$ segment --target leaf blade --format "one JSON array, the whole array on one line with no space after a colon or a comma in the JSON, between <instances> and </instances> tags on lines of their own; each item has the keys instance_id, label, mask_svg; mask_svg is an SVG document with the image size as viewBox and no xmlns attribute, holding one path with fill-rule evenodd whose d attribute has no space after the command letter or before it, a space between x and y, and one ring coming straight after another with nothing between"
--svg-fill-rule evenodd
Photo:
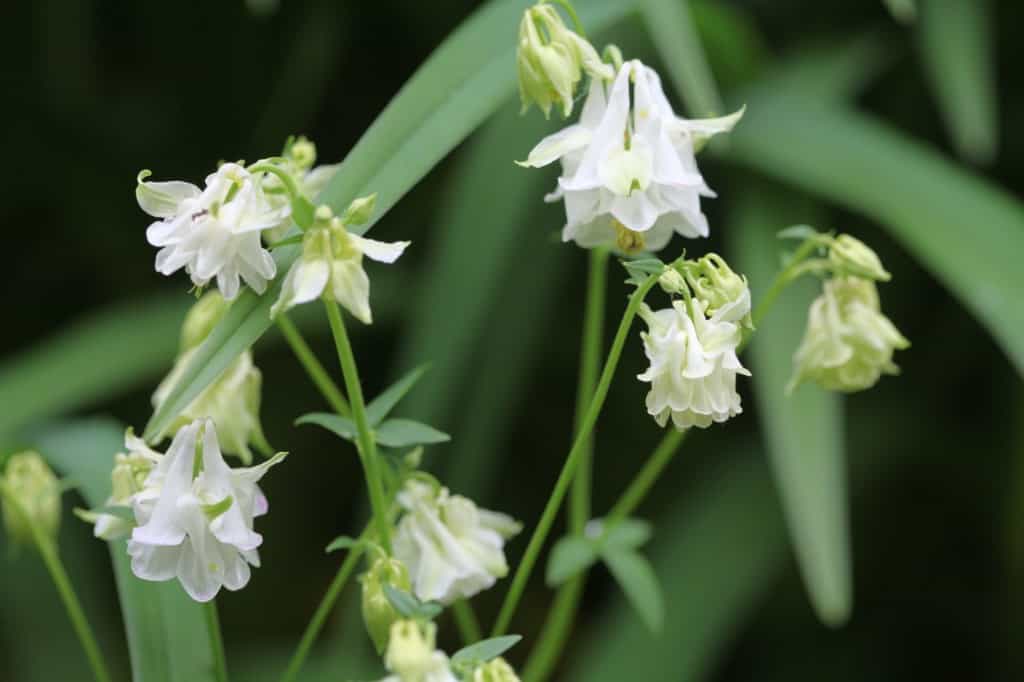
<instances>
[{"instance_id":1,"label":"leaf blade","mask_svg":"<svg viewBox=\"0 0 1024 682\"><path fill-rule=\"evenodd\" d=\"M413 420L396 418L385 421L376 429L375 434L377 442L384 446L397 448L442 443L452 440L449 435L430 426Z\"/></svg>"},{"instance_id":2,"label":"leaf blade","mask_svg":"<svg viewBox=\"0 0 1024 682\"><path fill-rule=\"evenodd\" d=\"M485 639L463 648L456 652L451 659L452 664L478 662L485 663L503 654L523 639L521 635L505 635L497 637Z\"/></svg>"},{"instance_id":3,"label":"leaf blade","mask_svg":"<svg viewBox=\"0 0 1024 682\"><path fill-rule=\"evenodd\" d=\"M664 624L664 601L660 584L652 566L646 558L632 550L606 548L602 553L602 558L629 601L650 630L655 633L661 632Z\"/></svg>"},{"instance_id":4,"label":"leaf blade","mask_svg":"<svg viewBox=\"0 0 1024 682\"><path fill-rule=\"evenodd\" d=\"M430 368L430 363L424 363L413 369L381 393L366 406L366 416L371 426L376 427L390 412L397 404L416 384Z\"/></svg>"}]
</instances>

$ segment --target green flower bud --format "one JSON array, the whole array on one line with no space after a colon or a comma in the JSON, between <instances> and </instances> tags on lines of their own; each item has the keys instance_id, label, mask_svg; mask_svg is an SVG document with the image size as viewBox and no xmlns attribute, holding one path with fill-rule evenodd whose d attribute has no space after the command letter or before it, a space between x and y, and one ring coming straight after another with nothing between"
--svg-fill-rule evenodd
<instances>
[{"instance_id":1,"label":"green flower bud","mask_svg":"<svg viewBox=\"0 0 1024 682\"><path fill-rule=\"evenodd\" d=\"M479 667L473 672L472 682L520 682L520 679L513 668L502 658L498 657Z\"/></svg>"},{"instance_id":2,"label":"green flower bud","mask_svg":"<svg viewBox=\"0 0 1024 682\"><path fill-rule=\"evenodd\" d=\"M373 562L369 570L361 576L362 590L362 614L367 631L379 654L387 648L391 625L402 617L391 603L383 589L386 584L400 590L409 591L411 586L408 570L402 562L390 557L382 556Z\"/></svg>"},{"instance_id":3,"label":"green flower bud","mask_svg":"<svg viewBox=\"0 0 1024 682\"><path fill-rule=\"evenodd\" d=\"M377 194L375 193L365 197L358 198L352 201L346 209L341 218L341 222L345 225L362 225L368 222L374 210Z\"/></svg>"},{"instance_id":4,"label":"green flower bud","mask_svg":"<svg viewBox=\"0 0 1024 682\"><path fill-rule=\"evenodd\" d=\"M304 136L299 136L290 146L285 156L294 164L296 171L305 171L310 169L314 165L317 156L316 147L314 143Z\"/></svg>"},{"instance_id":5,"label":"green flower bud","mask_svg":"<svg viewBox=\"0 0 1024 682\"><path fill-rule=\"evenodd\" d=\"M422 623L411 620L398 620L391 624L385 662L387 669L396 674L402 679L422 679L424 675L436 667L435 648L436 626L432 623Z\"/></svg>"},{"instance_id":6,"label":"green flower bud","mask_svg":"<svg viewBox=\"0 0 1024 682\"><path fill-rule=\"evenodd\" d=\"M541 2L525 11L520 24L517 57L520 96L524 113L532 103L537 105L547 117L554 103L561 104L563 116L568 117L572 111L574 94L584 72L596 78L611 79L615 73L610 66L603 63L593 45L566 27L556 9L550 4Z\"/></svg>"},{"instance_id":7,"label":"green flower bud","mask_svg":"<svg viewBox=\"0 0 1024 682\"><path fill-rule=\"evenodd\" d=\"M891 274L884 269L876 253L861 241L847 234L841 234L831 241L829 251L829 260L840 270L840 274L854 275L879 281L887 281L891 279Z\"/></svg>"},{"instance_id":8,"label":"green flower bud","mask_svg":"<svg viewBox=\"0 0 1024 682\"><path fill-rule=\"evenodd\" d=\"M217 290L211 290L200 298L191 308L185 318L181 333L181 351L187 351L201 344L217 324L223 317L230 305Z\"/></svg>"},{"instance_id":9,"label":"green flower bud","mask_svg":"<svg viewBox=\"0 0 1024 682\"><path fill-rule=\"evenodd\" d=\"M811 305L805 336L794 357L794 375L787 390L791 391L806 379L813 380L825 389L846 392L854 392L872 387L883 374L897 374L899 369L891 360L895 350L909 347L909 342L881 312L876 286L872 280L855 277L835 277L825 282L824 291Z\"/></svg>"},{"instance_id":10,"label":"green flower bud","mask_svg":"<svg viewBox=\"0 0 1024 682\"><path fill-rule=\"evenodd\" d=\"M666 266L659 278L658 283L665 293L672 295L684 294L688 292L688 288L684 279L678 270L670 266Z\"/></svg>"},{"instance_id":11,"label":"green flower bud","mask_svg":"<svg viewBox=\"0 0 1024 682\"><path fill-rule=\"evenodd\" d=\"M751 309L750 293L746 278L734 272L722 257L714 253L710 253L695 261L686 261L682 266L694 297L707 303L707 313L725 321L738 322L749 328L753 327L750 315Z\"/></svg>"},{"instance_id":12,"label":"green flower bud","mask_svg":"<svg viewBox=\"0 0 1024 682\"><path fill-rule=\"evenodd\" d=\"M5 527L11 539L16 543L35 544L31 527L35 526L42 536L52 542L56 542L61 517L60 484L54 473L38 453L29 451L10 456L0 480L0 494L2 513Z\"/></svg>"}]
</instances>

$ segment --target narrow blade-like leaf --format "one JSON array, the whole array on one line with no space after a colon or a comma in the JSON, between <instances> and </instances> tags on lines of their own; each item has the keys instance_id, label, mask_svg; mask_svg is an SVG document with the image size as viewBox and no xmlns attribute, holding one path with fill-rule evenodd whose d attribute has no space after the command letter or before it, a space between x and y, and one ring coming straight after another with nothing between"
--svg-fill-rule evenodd
<instances>
[{"instance_id":1,"label":"narrow blade-like leaf","mask_svg":"<svg viewBox=\"0 0 1024 682\"><path fill-rule=\"evenodd\" d=\"M523 638L519 635L505 635L479 641L461 649L452 656L451 661L454 664L476 662L486 662L500 656L515 645Z\"/></svg>"},{"instance_id":2,"label":"narrow blade-like leaf","mask_svg":"<svg viewBox=\"0 0 1024 682\"><path fill-rule=\"evenodd\" d=\"M659 633L664 625L664 600L658 579L649 561L638 553L632 550L606 548L602 553L602 557L617 582L643 621L652 632Z\"/></svg>"},{"instance_id":3,"label":"narrow blade-like leaf","mask_svg":"<svg viewBox=\"0 0 1024 682\"><path fill-rule=\"evenodd\" d=\"M385 390L369 403L366 408L366 416L371 426L376 426L386 417L395 406L415 385L419 381L429 368L429 364L424 364L415 368Z\"/></svg>"},{"instance_id":4,"label":"narrow blade-like leaf","mask_svg":"<svg viewBox=\"0 0 1024 682\"><path fill-rule=\"evenodd\" d=\"M428 425L408 419L388 419L376 429L376 441L384 446L397 448L440 443L449 441L451 436Z\"/></svg>"}]
</instances>

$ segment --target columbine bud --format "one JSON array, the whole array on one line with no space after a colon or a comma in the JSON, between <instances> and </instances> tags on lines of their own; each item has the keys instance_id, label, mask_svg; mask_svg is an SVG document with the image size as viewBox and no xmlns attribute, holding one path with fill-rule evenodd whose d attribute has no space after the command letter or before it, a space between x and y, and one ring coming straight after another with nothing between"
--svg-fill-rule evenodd
<instances>
[{"instance_id":1,"label":"columbine bud","mask_svg":"<svg viewBox=\"0 0 1024 682\"><path fill-rule=\"evenodd\" d=\"M658 281L661 288L668 294L685 294L688 290L684 278L674 267L666 266Z\"/></svg>"},{"instance_id":2,"label":"columbine bud","mask_svg":"<svg viewBox=\"0 0 1024 682\"><path fill-rule=\"evenodd\" d=\"M287 151L286 156L295 166L297 170L306 171L312 167L316 160L316 148L314 143L304 136L299 136L289 147Z\"/></svg>"},{"instance_id":3,"label":"columbine bud","mask_svg":"<svg viewBox=\"0 0 1024 682\"><path fill-rule=\"evenodd\" d=\"M220 293L216 291L210 291L201 297L192 307L187 314L181 330L181 351L186 351L197 346L204 340L223 317L229 306Z\"/></svg>"},{"instance_id":4,"label":"columbine bud","mask_svg":"<svg viewBox=\"0 0 1024 682\"><path fill-rule=\"evenodd\" d=\"M369 570L361 576L362 588L362 612L365 626L379 653L383 653L388 643L389 634L392 624L400 619L400 615L391 603L384 590L384 585L389 585L400 590L409 591L411 587L408 571L403 563L391 557L382 556L373 562Z\"/></svg>"},{"instance_id":5,"label":"columbine bud","mask_svg":"<svg viewBox=\"0 0 1024 682\"><path fill-rule=\"evenodd\" d=\"M11 539L18 543L33 544L31 526L35 526L43 536L55 543L59 529L61 508L60 501L60 485L55 475L39 454L35 452L24 452L11 456L0 479L0 489L4 524Z\"/></svg>"},{"instance_id":6,"label":"columbine bud","mask_svg":"<svg viewBox=\"0 0 1024 682\"><path fill-rule=\"evenodd\" d=\"M695 261L687 261L684 265L687 280L691 286L694 296L707 304L707 314L720 320L732 322L740 322L749 329L753 326L750 318L751 304L749 288L745 277L737 274L731 269L724 259L714 253L710 253Z\"/></svg>"},{"instance_id":7,"label":"columbine bud","mask_svg":"<svg viewBox=\"0 0 1024 682\"><path fill-rule=\"evenodd\" d=\"M869 388L877 382L882 374L898 374L898 368L892 361L894 350L909 348L909 342L881 312L876 286L871 280L855 277L835 277L825 282L824 291L811 305L805 336L794 357L794 375L787 390L791 391L805 379L810 379L829 390L852 392Z\"/></svg>"},{"instance_id":8,"label":"columbine bud","mask_svg":"<svg viewBox=\"0 0 1024 682\"><path fill-rule=\"evenodd\" d=\"M435 664L434 660L436 627L433 623L422 623L411 620L397 620L390 626L389 641L385 658L385 666L403 679L410 678L419 679L434 668Z\"/></svg>"},{"instance_id":9,"label":"columbine bud","mask_svg":"<svg viewBox=\"0 0 1024 682\"><path fill-rule=\"evenodd\" d=\"M867 278L879 281L887 281L891 279L891 274L884 269L876 253L869 247L859 240L847 234L841 234L831 241L829 251L829 260L846 274Z\"/></svg>"},{"instance_id":10,"label":"columbine bud","mask_svg":"<svg viewBox=\"0 0 1024 682\"><path fill-rule=\"evenodd\" d=\"M520 679L513 668L502 658L498 657L479 667L473 672L472 682L520 682Z\"/></svg>"},{"instance_id":11,"label":"columbine bud","mask_svg":"<svg viewBox=\"0 0 1024 682\"><path fill-rule=\"evenodd\" d=\"M375 206L377 194L375 193L365 197L361 197L352 201L346 209L341 218L343 224L350 226L353 225L362 225L369 221Z\"/></svg>"},{"instance_id":12,"label":"columbine bud","mask_svg":"<svg viewBox=\"0 0 1024 682\"><path fill-rule=\"evenodd\" d=\"M591 44L565 26L558 12L552 5L541 2L525 11L520 25L517 58L520 94L524 113L532 103L537 105L547 117L553 104L560 102L564 118L572 113L574 93L584 71L593 77L609 80L615 75L613 69L603 62Z\"/></svg>"}]
</instances>

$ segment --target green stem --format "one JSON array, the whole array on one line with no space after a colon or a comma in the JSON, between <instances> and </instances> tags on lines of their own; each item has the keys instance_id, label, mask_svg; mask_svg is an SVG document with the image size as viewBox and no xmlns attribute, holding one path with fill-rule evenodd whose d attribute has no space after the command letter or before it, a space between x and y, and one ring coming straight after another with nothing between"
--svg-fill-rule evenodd
<instances>
[{"instance_id":1,"label":"green stem","mask_svg":"<svg viewBox=\"0 0 1024 682\"><path fill-rule=\"evenodd\" d=\"M246 168L250 173L255 174L263 172L269 173L275 175L282 183L291 198L301 197L302 195L292 175L283 169L270 163L258 163Z\"/></svg>"},{"instance_id":2,"label":"green stem","mask_svg":"<svg viewBox=\"0 0 1024 682\"><path fill-rule=\"evenodd\" d=\"M472 606L468 601L462 599L455 602L452 607L453 615L462 640L464 645L470 645L483 639L482 631L476 614Z\"/></svg>"},{"instance_id":3,"label":"green stem","mask_svg":"<svg viewBox=\"0 0 1024 682\"><path fill-rule=\"evenodd\" d=\"M281 679L282 682L295 682L302 667L327 618L333 609L343 589L353 573L364 550L364 545L358 545L349 552L331 583L305 630L295 653L290 660L287 668Z\"/></svg>"},{"instance_id":4,"label":"green stem","mask_svg":"<svg viewBox=\"0 0 1024 682\"><path fill-rule=\"evenodd\" d=\"M56 544L40 529L13 494L9 493L4 485L0 485L0 493L19 516L30 532L33 541L52 579L67 612L70 621L84 651L96 682L111 682L111 678L104 658L72 585L57 552Z\"/></svg>"},{"instance_id":5,"label":"green stem","mask_svg":"<svg viewBox=\"0 0 1024 682\"><path fill-rule=\"evenodd\" d=\"M608 249L599 248L591 251L581 347L581 355L578 387L576 400L575 435L579 434L585 415L585 410L596 388L601 357L607 275ZM592 435L585 439L581 456L570 495L569 524L572 533L581 534L591 512L591 477L594 440Z\"/></svg>"},{"instance_id":6,"label":"green stem","mask_svg":"<svg viewBox=\"0 0 1024 682\"><path fill-rule=\"evenodd\" d=\"M566 459L561 472L516 572L492 632L492 636L498 636L505 633L521 597L523 591L570 484L587 440L595 425L606 397L631 324L641 303L650 289L657 282L657 275L650 275L637 289L631 297L618 328L596 390L576 439Z\"/></svg>"},{"instance_id":7,"label":"green stem","mask_svg":"<svg viewBox=\"0 0 1024 682\"><path fill-rule=\"evenodd\" d=\"M549 676L565 644L577 605L582 595L586 571L580 573L561 587L535 647L524 666L522 678L525 682L541 682ZM605 519L603 534L607 533L631 513L638 506L674 455L688 432L671 429L665 436L623 493Z\"/></svg>"},{"instance_id":8,"label":"green stem","mask_svg":"<svg viewBox=\"0 0 1024 682\"><path fill-rule=\"evenodd\" d=\"M775 278L772 284L752 313L752 323L755 328L759 325L776 299L790 282L794 279L799 265L821 245L814 238L806 240L794 254L787 265Z\"/></svg>"},{"instance_id":9,"label":"green stem","mask_svg":"<svg viewBox=\"0 0 1024 682\"><path fill-rule=\"evenodd\" d=\"M358 448L360 452L369 491L375 525L379 541L387 553L391 553L390 536L390 527L377 458L374 436L368 422L363 394L354 357L338 305L334 300L323 299L336 345L347 392L351 402L352 417L356 427Z\"/></svg>"},{"instance_id":10,"label":"green stem","mask_svg":"<svg viewBox=\"0 0 1024 682\"><path fill-rule=\"evenodd\" d=\"M553 0L555 2L563 7L569 15L574 25L576 33L582 38L586 38L585 30L579 18L575 9L569 0Z\"/></svg>"},{"instance_id":11,"label":"green stem","mask_svg":"<svg viewBox=\"0 0 1024 682\"><path fill-rule=\"evenodd\" d=\"M330 377L327 371L315 356L297 328L285 314L281 313L274 319L284 337L299 361L330 406L338 414L345 417L351 417L351 410L341 391Z\"/></svg>"},{"instance_id":12,"label":"green stem","mask_svg":"<svg viewBox=\"0 0 1024 682\"><path fill-rule=\"evenodd\" d=\"M215 677L218 682L227 682L228 678L225 654L216 603L213 599L202 606L205 614L207 627L214 659L214 669Z\"/></svg>"}]
</instances>

